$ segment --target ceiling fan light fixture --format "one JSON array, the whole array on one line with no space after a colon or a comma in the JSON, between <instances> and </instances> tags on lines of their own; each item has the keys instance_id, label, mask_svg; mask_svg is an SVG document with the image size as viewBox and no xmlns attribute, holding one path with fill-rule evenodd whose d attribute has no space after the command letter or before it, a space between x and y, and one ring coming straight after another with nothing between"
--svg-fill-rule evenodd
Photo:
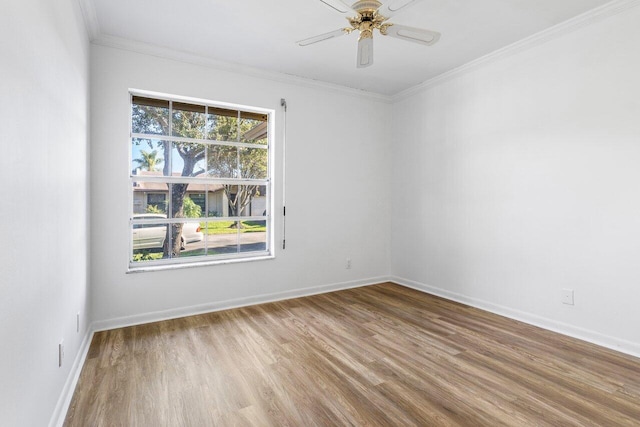
<instances>
[{"instance_id":1,"label":"ceiling fan light fixture","mask_svg":"<svg viewBox=\"0 0 640 427\"><path fill-rule=\"evenodd\" d=\"M373 65L373 37L367 37L363 38L361 34L358 44L357 61L357 68L365 68Z\"/></svg>"}]
</instances>

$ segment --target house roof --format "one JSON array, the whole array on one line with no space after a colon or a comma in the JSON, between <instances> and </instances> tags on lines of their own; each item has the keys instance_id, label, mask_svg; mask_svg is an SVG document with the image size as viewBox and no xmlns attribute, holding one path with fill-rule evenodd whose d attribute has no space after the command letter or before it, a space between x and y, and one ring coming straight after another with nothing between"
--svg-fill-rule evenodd
<instances>
[{"instance_id":1,"label":"house roof","mask_svg":"<svg viewBox=\"0 0 640 427\"><path fill-rule=\"evenodd\" d=\"M134 181L134 192L166 192L168 191L166 183L153 181ZM207 191L212 192L222 191L224 187L222 184L191 183L187 188L187 192L203 192ZM134 176L150 177L148 176L160 177L164 175L159 171L143 171L134 171ZM181 173L173 173L172 176L176 177L180 177Z\"/></svg>"}]
</instances>

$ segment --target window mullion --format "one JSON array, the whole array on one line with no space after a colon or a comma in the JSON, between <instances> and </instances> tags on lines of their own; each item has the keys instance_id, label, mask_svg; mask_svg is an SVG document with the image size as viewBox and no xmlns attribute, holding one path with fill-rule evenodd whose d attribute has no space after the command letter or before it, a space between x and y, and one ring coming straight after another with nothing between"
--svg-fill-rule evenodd
<instances>
[{"instance_id":1,"label":"window mullion","mask_svg":"<svg viewBox=\"0 0 640 427\"><path fill-rule=\"evenodd\" d=\"M175 142L198 143L201 144L217 146L230 146L235 147L256 148L266 150L270 149L268 145L245 142L231 141L222 141L211 139L207 139L189 138L166 135L139 133L133 133L131 138L136 139L164 140L168 141Z\"/></svg>"},{"instance_id":2,"label":"window mullion","mask_svg":"<svg viewBox=\"0 0 640 427\"><path fill-rule=\"evenodd\" d=\"M205 106L204 127L204 139L208 141L208 116L209 118L208 110L209 106ZM203 150L204 148L204 166L205 172L204 170L205 175L208 175L209 168L208 157L208 145L204 145ZM206 196L206 191L205 194Z\"/></svg>"},{"instance_id":3,"label":"window mullion","mask_svg":"<svg viewBox=\"0 0 640 427\"><path fill-rule=\"evenodd\" d=\"M173 258L173 243L172 239L173 231L173 226L169 223L166 227L167 231L168 246L167 255L169 259ZM167 205L167 218L172 220L173 216L172 202L173 204L173 185L168 183L167 185L168 189L168 195L169 199ZM174 142L169 142L169 164L168 175L172 177L173 175L173 156ZM173 101L169 100L169 127L168 132L169 136L173 136Z\"/></svg>"}]
</instances>

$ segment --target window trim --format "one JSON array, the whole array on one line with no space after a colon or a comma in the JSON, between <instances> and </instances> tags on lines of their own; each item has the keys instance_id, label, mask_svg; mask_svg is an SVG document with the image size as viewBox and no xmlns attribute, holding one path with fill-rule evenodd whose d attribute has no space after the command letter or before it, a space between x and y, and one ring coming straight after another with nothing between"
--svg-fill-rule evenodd
<instances>
[{"instance_id":1,"label":"window trim","mask_svg":"<svg viewBox=\"0 0 640 427\"><path fill-rule=\"evenodd\" d=\"M233 110L262 116L267 119L267 160L267 210L266 250L262 251L250 251L216 255L214 259L206 259L207 255L200 257L173 258L136 263L132 261L133 249L133 240L131 236L133 229L133 214L134 195L133 186L129 184L128 207L129 211L128 232L127 273L168 270L276 259L275 232L276 216L278 211L275 207L275 153L276 149L275 134L275 110L271 109L183 96L136 89L128 89L128 117L129 129L127 141L128 158L127 169L130 184L134 183L134 178L131 174L132 154L131 144L133 139L138 138L150 139L151 134L133 133L131 111L134 97L150 98L174 103L201 104L215 110ZM217 145L252 148L256 148L257 144L231 141L216 141L186 138L169 135L154 135L154 139L175 142L186 142L210 145ZM187 182L202 183L203 178L189 177L157 176L159 177L146 177L145 181L160 181L166 183ZM254 185L259 182L264 185L265 180L257 179L238 179L233 181L235 185ZM167 224L177 222L200 222L189 218L166 218L162 222ZM229 179L223 178L206 178L207 183L228 183ZM256 220L256 217L239 216L233 218L238 221L249 220ZM210 217L206 221L228 221L228 218ZM157 220L137 220L136 223L150 223Z\"/></svg>"}]
</instances>

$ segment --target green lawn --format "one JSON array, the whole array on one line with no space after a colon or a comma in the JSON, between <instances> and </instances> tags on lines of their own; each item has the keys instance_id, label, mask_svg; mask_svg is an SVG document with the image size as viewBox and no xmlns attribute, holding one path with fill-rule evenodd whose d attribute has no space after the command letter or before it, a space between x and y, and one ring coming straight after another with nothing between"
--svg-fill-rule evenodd
<instances>
[{"instance_id":1,"label":"green lawn","mask_svg":"<svg viewBox=\"0 0 640 427\"><path fill-rule=\"evenodd\" d=\"M209 235L222 234L234 234L238 232L237 228L233 227L235 221L214 221L206 223L201 223L202 232ZM266 226L264 221L242 221L242 227L240 230L241 233L256 232L266 232ZM204 227L208 224L208 227Z\"/></svg>"}]
</instances>

